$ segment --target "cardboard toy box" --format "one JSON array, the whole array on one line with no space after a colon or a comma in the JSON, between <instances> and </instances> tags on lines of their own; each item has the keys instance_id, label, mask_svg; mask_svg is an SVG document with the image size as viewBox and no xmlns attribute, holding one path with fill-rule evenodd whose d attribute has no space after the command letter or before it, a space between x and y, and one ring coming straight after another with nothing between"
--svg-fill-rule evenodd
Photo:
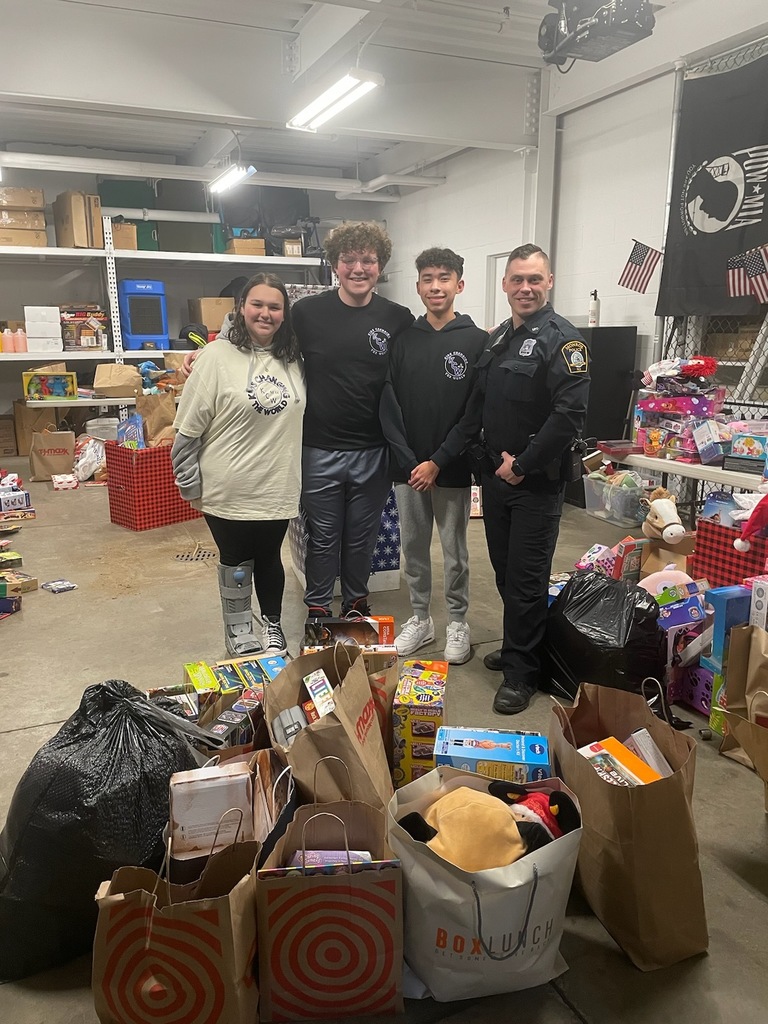
<instances>
[{"instance_id":1,"label":"cardboard toy box","mask_svg":"<svg viewBox=\"0 0 768 1024\"><path fill-rule=\"evenodd\" d=\"M108 313L97 304L84 304L79 306L69 305L59 307L59 321L60 335L67 350L78 351L89 349L106 350L108 346L111 319Z\"/></svg>"},{"instance_id":2,"label":"cardboard toy box","mask_svg":"<svg viewBox=\"0 0 768 1024\"><path fill-rule=\"evenodd\" d=\"M234 308L234 299L225 297L217 297L215 298L197 298L188 300L188 314L190 323L202 323L208 328L209 332L218 332L222 325L227 314L232 313Z\"/></svg>"},{"instance_id":3,"label":"cardboard toy box","mask_svg":"<svg viewBox=\"0 0 768 1024\"><path fill-rule=\"evenodd\" d=\"M39 371L22 371L22 386L25 397L32 400L77 400L77 374L69 371L63 371L55 373L43 373Z\"/></svg>"},{"instance_id":4,"label":"cardboard toy box","mask_svg":"<svg viewBox=\"0 0 768 1024\"><path fill-rule=\"evenodd\" d=\"M0 512L4 512L19 509L31 508L31 500L29 492L21 490L4 493L0 490Z\"/></svg>"},{"instance_id":5,"label":"cardboard toy box","mask_svg":"<svg viewBox=\"0 0 768 1024\"><path fill-rule=\"evenodd\" d=\"M473 772L488 777L520 784L542 780L551 777L548 740L546 736L538 733L442 726L438 731L435 747L435 766L446 765Z\"/></svg>"},{"instance_id":6,"label":"cardboard toy box","mask_svg":"<svg viewBox=\"0 0 768 1024\"><path fill-rule=\"evenodd\" d=\"M4 186L0 186L0 209L21 210L43 210L45 205L43 189Z\"/></svg>"},{"instance_id":7,"label":"cardboard toy box","mask_svg":"<svg viewBox=\"0 0 768 1024\"><path fill-rule=\"evenodd\" d=\"M434 766L434 750L438 729L442 725L445 712L445 691L448 668L448 662L428 661L405 661L401 668L401 676L393 701L394 785L398 788L428 773Z\"/></svg>"},{"instance_id":8,"label":"cardboard toy box","mask_svg":"<svg viewBox=\"0 0 768 1024\"><path fill-rule=\"evenodd\" d=\"M370 616L366 617L347 618L328 617L319 619L308 619L305 625L305 634L302 650L307 646L316 647L332 646L338 642L353 642L362 647L379 646L391 646L394 642L394 618L390 616Z\"/></svg>"},{"instance_id":9,"label":"cardboard toy box","mask_svg":"<svg viewBox=\"0 0 768 1024\"><path fill-rule=\"evenodd\" d=\"M181 860L198 857L213 852L237 840L248 841L253 839L253 783L251 771L247 764L236 762L216 765L172 774L170 781L170 830L174 857Z\"/></svg>"}]
</instances>

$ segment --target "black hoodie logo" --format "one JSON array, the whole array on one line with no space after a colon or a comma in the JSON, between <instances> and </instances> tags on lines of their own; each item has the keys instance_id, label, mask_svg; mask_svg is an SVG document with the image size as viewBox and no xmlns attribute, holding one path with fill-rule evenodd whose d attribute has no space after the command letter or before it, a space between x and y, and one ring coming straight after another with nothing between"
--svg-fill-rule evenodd
<instances>
[{"instance_id":1,"label":"black hoodie logo","mask_svg":"<svg viewBox=\"0 0 768 1024\"><path fill-rule=\"evenodd\" d=\"M466 378L468 367L468 357L462 352L455 351L445 355L445 374L447 378L459 381Z\"/></svg>"}]
</instances>

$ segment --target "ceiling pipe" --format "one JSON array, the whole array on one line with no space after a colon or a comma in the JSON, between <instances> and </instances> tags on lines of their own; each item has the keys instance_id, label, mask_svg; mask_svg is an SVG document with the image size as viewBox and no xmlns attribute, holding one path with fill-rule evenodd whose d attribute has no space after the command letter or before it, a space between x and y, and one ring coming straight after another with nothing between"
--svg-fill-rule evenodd
<instances>
[{"instance_id":1,"label":"ceiling pipe","mask_svg":"<svg viewBox=\"0 0 768 1024\"><path fill-rule=\"evenodd\" d=\"M445 177L431 176L416 176L389 174L384 174L362 183L360 191L364 193L373 193L381 189L392 186L415 187L435 187L445 183Z\"/></svg>"},{"instance_id":2,"label":"ceiling pipe","mask_svg":"<svg viewBox=\"0 0 768 1024\"><path fill-rule=\"evenodd\" d=\"M216 213L132 208L102 207L102 214L113 218L122 217L131 221L144 221L217 224L222 223Z\"/></svg>"},{"instance_id":3,"label":"ceiling pipe","mask_svg":"<svg viewBox=\"0 0 768 1024\"><path fill-rule=\"evenodd\" d=\"M355 192L338 192L334 194L336 199L342 201L352 200L359 201L382 202L395 203L400 201L400 196L396 195L386 194Z\"/></svg>"}]
</instances>

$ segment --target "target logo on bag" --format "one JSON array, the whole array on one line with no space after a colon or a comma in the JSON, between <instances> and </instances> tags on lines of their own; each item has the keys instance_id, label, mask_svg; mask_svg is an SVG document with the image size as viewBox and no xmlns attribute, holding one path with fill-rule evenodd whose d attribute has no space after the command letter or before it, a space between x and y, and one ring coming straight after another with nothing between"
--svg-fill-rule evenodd
<instances>
[{"instance_id":1,"label":"target logo on bag","mask_svg":"<svg viewBox=\"0 0 768 1024\"><path fill-rule=\"evenodd\" d=\"M279 885L267 893L265 925L269 941L266 950L261 942L261 996L272 1007L265 1019L282 1022L311 1017L332 1019L359 1014L393 1014L402 1009L397 989L402 957L399 880L367 877L360 885L346 874L307 886Z\"/></svg>"},{"instance_id":2,"label":"target logo on bag","mask_svg":"<svg viewBox=\"0 0 768 1024\"><path fill-rule=\"evenodd\" d=\"M105 965L102 976L101 995L117 1024L228 1024L225 976L233 967L224 963L220 938L218 910L209 909L185 915L185 920L174 920L159 913L152 914L149 908L127 904L110 909L102 952Z\"/></svg>"}]
</instances>

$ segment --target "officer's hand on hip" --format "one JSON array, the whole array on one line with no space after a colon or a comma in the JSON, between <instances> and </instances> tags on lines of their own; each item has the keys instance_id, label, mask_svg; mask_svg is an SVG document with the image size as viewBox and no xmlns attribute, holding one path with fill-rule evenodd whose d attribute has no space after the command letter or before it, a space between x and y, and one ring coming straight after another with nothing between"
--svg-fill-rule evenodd
<instances>
[{"instance_id":1,"label":"officer's hand on hip","mask_svg":"<svg viewBox=\"0 0 768 1024\"><path fill-rule=\"evenodd\" d=\"M524 480L524 475L516 475L513 469L516 457L503 450L501 456L503 461L496 471L495 475L505 482L513 486L520 484Z\"/></svg>"}]
</instances>

